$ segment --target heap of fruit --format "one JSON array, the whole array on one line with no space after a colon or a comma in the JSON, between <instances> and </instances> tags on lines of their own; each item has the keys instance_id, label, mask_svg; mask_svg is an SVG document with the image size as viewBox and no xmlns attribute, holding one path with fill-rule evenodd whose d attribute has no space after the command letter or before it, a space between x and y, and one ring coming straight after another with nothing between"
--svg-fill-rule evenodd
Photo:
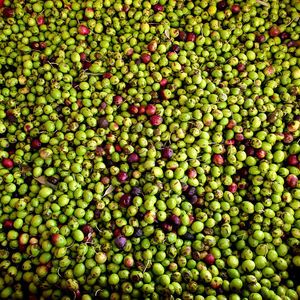
<instances>
[{"instance_id":1,"label":"heap of fruit","mask_svg":"<svg viewBox=\"0 0 300 300\"><path fill-rule=\"evenodd\" d=\"M0 0L0 286L0 299L84 299L104 299L263 300L297 300L300 294L300 190L298 180L300 172L300 109L299 105L300 85L299 0L194 0Z\"/></svg>"}]
</instances>

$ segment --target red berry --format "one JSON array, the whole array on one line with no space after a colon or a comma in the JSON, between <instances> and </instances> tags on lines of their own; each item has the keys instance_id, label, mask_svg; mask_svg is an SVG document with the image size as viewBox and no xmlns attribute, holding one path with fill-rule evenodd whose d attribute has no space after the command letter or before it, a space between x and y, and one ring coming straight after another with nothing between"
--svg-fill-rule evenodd
<instances>
[{"instance_id":1,"label":"red berry","mask_svg":"<svg viewBox=\"0 0 300 300\"><path fill-rule=\"evenodd\" d=\"M187 36L187 41L190 41L195 42L196 38L196 35L193 33L188 33Z\"/></svg>"},{"instance_id":2,"label":"red berry","mask_svg":"<svg viewBox=\"0 0 300 300\"><path fill-rule=\"evenodd\" d=\"M87 58L87 57L86 53L82 52L81 54L80 52L80 60L81 62L85 62ZM103 76L104 77L106 74Z\"/></svg>"},{"instance_id":3,"label":"red berry","mask_svg":"<svg viewBox=\"0 0 300 300\"><path fill-rule=\"evenodd\" d=\"M84 234L85 235L92 234L94 232L93 228L89 225L83 225L81 229L81 230Z\"/></svg>"},{"instance_id":4,"label":"red berry","mask_svg":"<svg viewBox=\"0 0 300 300\"><path fill-rule=\"evenodd\" d=\"M128 12L130 8L130 6L128 5L124 5L123 7L123 11L126 12Z\"/></svg>"},{"instance_id":5,"label":"red berry","mask_svg":"<svg viewBox=\"0 0 300 300\"><path fill-rule=\"evenodd\" d=\"M47 43L45 42L40 42L40 48L43 49L47 48Z\"/></svg>"},{"instance_id":6,"label":"red berry","mask_svg":"<svg viewBox=\"0 0 300 300\"><path fill-rule=\"evenodd\" d=\"M5 7L2 12L3 16L6 18L12 18L14 14L14 10L13 9L9 7Z\"/></svg>"},{"instance_id":7,"label":"red berry","mask_svg":"<svg viewBox=\"0 0 300 300\"><path fill-rule=\"evenodd\" d=\"M148 44L148 50L151 52L155 52L157 48L157 42L154 40L152 41Z\"/></svg>"},{"instance_id":8,"label":"red berry","mask_svg":"<svg viewBox=\"0 0 300 300\"><path fill-rule=\"evenodd\" d=\"M257 150L256 154L259 159L261 159L265 158L266 154L266 151L262 149L258 149L260 150Z\"/></svg>"},{"instance_id":9,"label":"red berry","mask_svg":"<svg viewBox=\"0 0 300 300\"><path fill-rule=\"evenodd\" d=\"M244 140L244 135L241 133L237 133L237 135L236 133L234 137L236 141L240 142Z\"/></svg>"},{"instance_id":10,"label":"red berry","mask_svg":"<svg viewBox=\"0 0 300 300\"><path fill-rule=\"evenodd\" d=\"M78 28L78 30L79 34L84 35L88 35L90 31L89 28L83 25L80 25Z\"/></svg>"},{"instance_id":11,"label":"red berry","mask_svg":"<svg viewBox=\"0 0 300 300\"><path fill-rule=\"evenodd\" d=\"M231 8L230 8L233 14L238 14L240 11L240 6L235 4L236 5L231 6Z\"/></svg>"},{"instance_id":12,"label":"red berry","mask_svg":"<svg viewBox=\"0 0 300 300\"><path fill-rule=\"evenodd\" d=\"M226 140L225 143L226 146L233 145L235 144L235 141L233 140Z\"/></svg>"},{"instance_id":13,"label":"red berry","mask_svg":"<svg viewBox=\"0 0 300 300\"><path fill-rule=\"evenodd\" d=\"M118 181L121 183L122 183L128 180L128 176L126 172L120 172L117 176Z\"/></svg>"},{"instance_id":14,"label":"red berry","mask_svg":"<svg viewBox=\"0 0 300 300\"><path fill-rule=\"evenodd\" d=\"M109 79L113 76L109 73L107 73L103 75L103 78L108 78Z\"/></svg>"},{"instance_id":15,"label":"red berry","mask_svg":"<svg viewBox=\"0 0 300 300\"><path fill-rule=\"evenodd\" d=\"M157 4L153 6L153 8L155 12L164 11L164 9L162 5L158 4Z\"/></svg>"},{"instance_id":16,"label":"red berry","mask_svg":"<svg viewBox=\"0 0 300 300\"><path fill-rule=\"evenodd\" d=\"M161 124L162 124L163 119L162 118L161 116L155 115L153 116L151 116L150 121L152 125L157 126Z\"/></svg>"},{"instance_id":17,"label":"red berry","mask_svg":"<svg viewBox=\"0 0 300 300\"><path fill-rule=\"evenodd\" d=\"M134 259L132 257L128 256L127 255L124 259L124 263L125 267L129 268L133 267L134 263Z\"/></svg>"},{"instance_id":18,"label":"red berry","mask_svg":"<svg viewBox=\"0 0 300 300\"><path fill-rule=\"evenodd\" d=\"M4 158L2 162L2 165L6 168L12 168L13 166L14 165L12 160L8 158Z\"/></svg>"},{"instance_id":19,"label":"red berry","mask_svg":"<svg viewBox=\"0 0 300 300\"><path fill-rule=\"evenodd\" d=\"M173 44L170 49L173 53L174 52L178 53L180 50L180 46L177 44Z\"/></svg>"},{"instance_id":20,"label":"red berry","mask_svg":"<svg viewBox=\"0 0 300 300\"><path fill-rule=\"evenodd\" d=\"M160 85L163 86L164 86L168 83L167 79L163 78L160 82Z\"/></svg>"},{"instance_id":21,"label":"red berry","mask_svg":"<svg viewBox=\"0 0 300 300\"><path fill-rule=\"evenodd\" d=\"M115 149L118 153L122 152L122 149L119 144L116 144L115 147Z\"/></svg>"},{"instance_id":22,"label":"red berry","mask_svg":"<svg viewBox=\"0 0 300 300\"><path fill-rule=\"evenodd\" d=\"M11 220L6 220L3 224L3 226L5 230L9 230L13 228L13 221Z\"/></svg>"},{"instance_id":23,"label":"red berry","mask_svg":"<svg viewBox=\"0 0 300 300\"><path fill-rule=\"evenodd\" d=\"M131 202L131 195L129 194L124 194L120 199L120 206L124 208L128 208L126 207L130 206Z\"/></svg>"},{"instance_id":24,"label":"red berry","mask_svg":"<svg viewBox=\"0 0 300 300\"><path fill-rule=\"evenodd\" d=\"M240 72L246 71L245 70L245 65L241 63L240 62L237 66L237 70Z\"/></svg>"},{"instance_id":25,"label":"red berry","mask_svg":"<svg viewBox=\"0 0 300 300\"><path fill-rule=\"evenodd\" d=\"M214 154L213 157L213 162L217 165L219 166L224 164L224 157L223 159L222 155L218 154Z\"/></svg>"},{"instance_id":26,"label":"red berry","mask_svg":"<svg viewBox=\"0 0 300 300\"><path fill-rule=\"evenodd\" d=\"M81 299L81 291L80 290L77 290L75 291L76 299Z\"/></svg>"},{"instance_id":27,"label":"red berry","mask_svg":"<svg viewBox=\"0 0 300 300\"><path fill-rule=\"evenodd\" d=\"M150 55L147 53L142 53L141 55L141 59L143 63L147 64L152 61L150 60L152 59Z\"/></svg>"},{"instance_id":28,"label":"red berry","mask_svg":"<svg viewBox=\"0 0 300 300\"><path fill-rule=\"evenodd\" d=\"M245 151L248 157L249 156L254 156L255 152L254 148L252 147L246 147Z\"/></svg>"},{"instance_id":29,"label":"red berry","mask_svg":"<svg viewBox=\"0 0 300 300\"><path fill-rule=\"evenodd\" d=\"M190 225L194 222L195 218L193 216L189 216L189 223Z\"/></svg>"},{"instance_id":30,"label":"red berry","mask_svg":"<svg viewBox=\"0 0 300 300\"><path fill-rule=\"evenodd\" d=\"M138 110L138 113L141 114L145 114L146 110L146 106L142 105L141 105Z\"/></svg>"},{"instance_id":31,"label":"red berry","mask_svg":"<svg viewBox=\"0 0 300 300\"><path fill-rule=\"evenodd\" d=\"M213 254L207 254L205 258L205 262L208 264L212 265L215 261L215 256L214 258Z\"/></svg>"},{"instance_id":32,"label":"red berry","mask_svg":"<svg viewBox=\"0 0 300 300\"><path fill-rule=\"evenodd\" d=\"M286 183L289 184L287 185L293 188L295 188L296 187L298 183L298 179L297 176L296 176L293 174L289 174L286 179Z\"/></svg>"},{"instance_id":33,"label":"red berry","mask_svg":"<svg viewBox=\"0 0 300 300\"><path fill-rule=\"evenodd\" d=\"M277 37L281 32L279 27L275 26L273 27L269 30L269 35L272 37Z\"/></svg>"},{"instance_id":34,"label":"red berry","mask_svg":"<svg viewBox=\"0 0 300 300\"><path fill-rule=\"evenodd\" d=\"M186 41L187 37L187 36L186 32L182 31L180 31L179 34L179 40L184 41Z\"/></svg>"},{"instance_id":35,"label":"red berry","mask_svg":"<svg viewBox=\"0 0 300 300\"><path fill-rule=\"evenodd\" d=\"M45 20L43 16L38 16L37 19L37 24L40 26L44 24L45 22Z\"/></svg>"},{"instance_id":36,"label":"red berry","mask_svg":"<svg viewBox=\"0 0 300 300\"><path fill-rule=\"evenodd\" d=\"M37 42L33 42L31 45L31 48L34 50L38 50L40 46L41 45Z\"/></svg>"},{"instance_id":37,"label":"red berry","mask_svg":"<svg viewBox=\"0 0 300 300\"><path fill-rule=\"evenodd\" d=\"M153 104L149 104L146 106L146 110L145 111L148 116L153 116L156 112L156 108Z\"/></svg>"},{"instance_id":38,"label":"red berry","mask_svg":"<svg viewBox=\"0 0 300 300\"><path fill-rule=\"evenodd\" d=\"M231 193L235 193L237 189L237 187L236 183L232 183L228 188L228 189Z\"/></svg>"},{"instance_id":39,"label":"red berry","mask_svg":"<svg viewBox=\"0 0 300 300\"><path fill-rule=\"evenodd\" d=\"M292 134L288 132L284 133L284 135L283 142L287 144L288 144L292 143L294 139Z\"/></svg>"},{"instance_id":40,"label":"red berry","mask_svg":"<svg viewBox=\"0 0 300 300\"><path fill-rule=\"evenodd\" d=\"M234 120L230 120L227 125L228 130L229 129L233 129L237 124L238 123Z\"/></svg>"},{"instance_id":41,"label":"red berry","mask_svg":"<svg viewBox=\"0 0 300 300\"><path fill-rule=\"evenodd\" d=\"M291 165L297 165L299 162L297 156L298 155L290 155L288 158L288 163Z\"/></svg>"},{"instance_id":42,"label":"red berry","mask_svg":"<svg viewBox=\"0 0 300 300\"><path fill-rule=\"evenodd\" d=\"M130 106L129 107L129 112L133 114L137 114L139 112L139 108L137 106L133 105L132 105Z\"/></svg>"},{"instance_id":43,"label":"red berry","mask_svg":"<svg viewBox=\"0 0 300 300\"><path fill-rule=\"evenodd\" d=\"M188 170L188 177L191 178L195 178L197 176L197 172L196 169L192 168Z\"/></svg>"},{"instance_id":44,"label":"red berry","mask_svg":"<svg viewBox=\"0 0 300 300\"><path fill-rule=\"evenodd\" d=\"M113 99L114 103L114 104L119 105L123 102L123 98L121 96L117 95L116 96L115 95Z\"/></svg>"}]
</instances>

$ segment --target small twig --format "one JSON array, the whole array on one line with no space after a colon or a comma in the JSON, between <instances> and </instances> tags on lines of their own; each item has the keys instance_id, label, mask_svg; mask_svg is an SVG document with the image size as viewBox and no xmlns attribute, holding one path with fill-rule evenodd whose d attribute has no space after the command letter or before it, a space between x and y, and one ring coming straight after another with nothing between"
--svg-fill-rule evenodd
<instances>
[{"instance_id":1,"label":"small twig","mask_svg":"<svg viewBox=\"0 0 300 300\"><path fill-rule=\"evenodd\" d=\"M89 75L96 76L105 75L102 73L85 73L85 75Z\"/></svg>"},{"instance_id":2,"label":"small twig","mask_svg":"<svg viewBox=\"0 0 300 300\"><path fill-rule=\"evenodd\" d=\"M270 4L260 0L256 0L256 4L257 3L266 7L270 7Z\"/></svg>"},{"instance_id":3,"label":"small twig","mask_svg":"<svg viewBox=\"0 0 300 300\"><path fill-rule=\"evenodd\" d=\"M96 289L95 296L96 297L97 296L98 292L102 291L102 289L98 289L97 291Z\"/></svg>"},{"instance_id":4,"label":"small twig","mask_svg":"<svg viewBox=\"0 0 300 300\"><path fill-rule=\"evenodd\" d=\"M143 275L145 273L150 261L151 260L147 260L147 263L143 272Z\"/></svg>"},{"instance_id":5,"label":"small twig","mask_svg":"<svg viewBox=\"0 0 300 300\"><path fill-rule=\"evenodd\" d=\"M62 277L59 271L60 270L60 266L57 271L57 274L61 277Z\"/></svg>"}]
</instances>

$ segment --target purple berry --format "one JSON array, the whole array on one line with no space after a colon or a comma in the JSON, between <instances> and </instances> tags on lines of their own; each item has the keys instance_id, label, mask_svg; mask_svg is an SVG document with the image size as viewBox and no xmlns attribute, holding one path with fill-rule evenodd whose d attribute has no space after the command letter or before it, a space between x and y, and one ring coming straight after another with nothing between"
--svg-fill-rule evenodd
<instances>
[{"instance_id":1,"label":"purple berry","mask_svg":"<svg viewBox=\"0 0 300 300\"><path fill-rule=\"evenodd\" d=\"M122 235L120 235L115 238L115 243L116 247L120 248L118 249L123 249L126 245L127 241L126 237Z\"/></svg>"},{"instance_id":2,"label":"purple berry","mask_svg":"<svg viewBox=\"0 0 300 300\"><path fill-rule=\"evenodd\" d=\"M124 208L126 208L130 206L131 202L131 195L129 194L124 194L120 199L120 206Z\"/></svg>"},{"instance_id":3,"label":"purple berry","mask_svg":"<svg viewBox=\"0 0 300 300\"><path fill-rule=\"evenodd\" d=\"M175 45L172 45L170 50L173 52L174 52L178 53L180 50L180 46L177 44L173 44Z\"/></svg>"},{"instance_id":4,"label":"purple berry","mask_svg":"<svg viewBox=\"0 0 300 300\"><path fill-rule=\"evenodd\" d=\"M170 221L173 225L178 226L181 224L181 220L178 216L173 214L173 215L170 216Z\"/></svg>"},{"instance_id":5,"label":"purple berry","mask_svg":"<svg viewBox=\"0 0 300 300\"><path fill-rule=\"evenodd\" d=\"M133 154L130 154L127 160L129 163L134 163L139 161L139 156L135 153L131 153Z\"/></svg>"},{"instance_id":6,"label":"purple berry","mask_svg":"<svg viewBox=\"0 0 300 300\"><path fill-rule=\"evenodd\" d=\"M120 172L117 176L118 181L121 183L126 182L124 181L128 180L128 176L126 172Z\"/></svg>"},{"instance_id":7,"label":"purple berry","mask_svg":"<svg viewBox=\"0 0 300 300\"><path fill-rule=\"evenodd\" d=\"M172 157L174 152L173 151L170 147L165 147L167 148L164 148L162 152L162 156L165 158L170 158Z\"/></svg>"},{"instance_id":8,"label":"purple berry","mask_svg":"<svg viewBox=\"0 0 300 300\"><path fill-rule=\"evenodd\" d=\"M98 125L100 128L104 128L106 129L109 125L109 123L106 118L102 117L98 119Z\"/></svg>"},{"instance_id":9,"label":"purple berry","mask_svg":"<svg viewBox=\"0 0 300 300\"><path fill-rule=\"evenodd\" d=\"M138 187L133 187L131 191L131 195L134 196L138 196L142 194L142 190Z\"/></svg>"}]
</instances>

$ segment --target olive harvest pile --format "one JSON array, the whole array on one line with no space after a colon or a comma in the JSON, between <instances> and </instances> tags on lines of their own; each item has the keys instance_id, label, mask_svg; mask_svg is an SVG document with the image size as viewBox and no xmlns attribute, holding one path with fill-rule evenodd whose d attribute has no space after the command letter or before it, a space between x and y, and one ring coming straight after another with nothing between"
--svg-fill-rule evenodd
<instances>
[{"instance_id":1,"label":"olive harvest pile","mask_svg":"<svg viewBox=\"0 0 300 300\"><path fill-rule=\"evenodd\" d=\"M51 299L55 300L92 299L128 300L132 299L217 300L297 300L300 295L300 162L300 67L300 0L194 0L0 0L0 299Z\"/></svg>"}]
</instances>

